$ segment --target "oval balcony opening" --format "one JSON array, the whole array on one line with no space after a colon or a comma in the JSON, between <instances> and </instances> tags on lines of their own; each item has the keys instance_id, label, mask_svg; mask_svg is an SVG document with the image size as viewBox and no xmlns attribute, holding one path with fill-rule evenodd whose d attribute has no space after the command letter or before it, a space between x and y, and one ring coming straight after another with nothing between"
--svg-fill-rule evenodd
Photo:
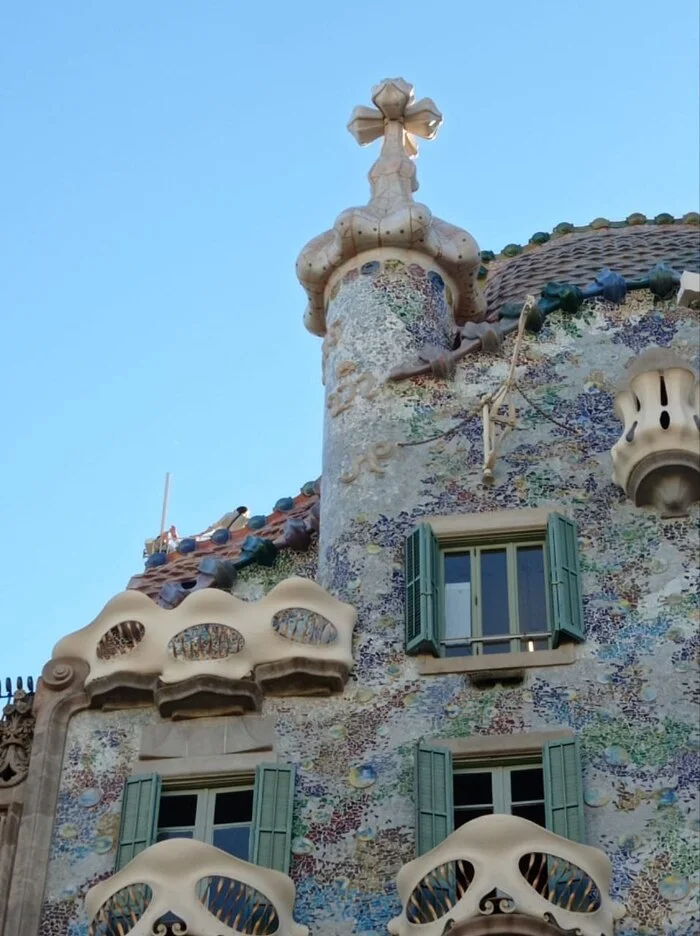
<instances>
[{"instance_id":1,"label":"oval balcony opening","mask_svg":"<svg viewBox=\"0 0 700 936\"><path fill-rule=\"evenodd\" d=\"M130 653L141 641L145 634L145 628L140 622L132 620L125 620L111 627L100 640L96 649L96 655L99 660L110 660Z\"/></svg>"},{"instance_id":2,"label":"oval balcony opening","mask_svg":"<svg viewBox=\"0 0 700 936\"><path fill-rule=\"evenodd\" d=\"M557 908L579 913L593 913L601 907L600 893L595 883L587 873L567 860L549 854L533 852L522 856L519 862L519 870L525 880L538 893Z\"/></svg>"},{"instance_id":3,"label":"oval balcony opening","mask_svg":"<svg viewBox=\"0 0 700 936\"><path fill-rule=\"evenodd\" d=\"M280 922L276 909L270 900L256 888L231 878L216 875L202 879L198 884L198 889L201 893L200 900L209 912L226 926L246 936L274 936L279 933Z\"/></svg>"},{"instance_id":4,"label":"oval balcony opening","mask_svg":"<svg viewBox=\"0 0 700 936\"><path fill-rule=\"evenodd\" d=\"M112 895L101 906L91 922L89 930L89 936L126 936L138 923L150 905L153 895L151 887L144 883L135 883L122 888Z\"/></svg>"},{"instance_id":5,"label":"oval balcony opening","mask_svg":"<svg viewBox=\"0 0 700 936\"><path fill-rule=\"evenodd\" d=\"M224 625L213 623L203 623L186 629L173 636L168 644L168 651L175 660L189 661L223 659L241 652L245 644L243 636L234 628Z\"/></svg>"},{"instance_id":6,"label":"oval balcony opening","mask_svg":"<svg viewBox=\"0 0 700 936\"><path fill-rule=\"evenodd\" d=\"M420 880L410 895L406 909L407 920L413 924L425 924L439 919L448 913L458 902L467 891L474 878L474 867L470 861L459 859L441 864L432 870Z\"/></svg>"}]
</instances>

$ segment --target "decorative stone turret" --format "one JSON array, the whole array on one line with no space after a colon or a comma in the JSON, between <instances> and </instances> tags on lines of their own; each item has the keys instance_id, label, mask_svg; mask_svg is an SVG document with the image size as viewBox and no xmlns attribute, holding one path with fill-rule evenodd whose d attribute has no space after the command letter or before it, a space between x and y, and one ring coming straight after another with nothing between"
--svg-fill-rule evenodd
<instances>
[{"instance_id":1,"label":"decorative stone turret","mask_svg":"<svg viewBox=\"0 0 700 936\"><path fill-rule=\"evenodd\" d=\"M372 90L373 108L358 105L352 114L347 127L361 146L383 137L382 151L369 173L371 196L368 206L347 209L340 214L332 229L313 239L302 251L297 262L297 274L310 299L304 322L314 334L325 335L329 313L329 290L338 279L336 275L343 264L363 254L385 248L414 250L439 262L442 270L453 280L452 300L458 322L481 318L486 305L475 283L481 257L476 242L467 232L435 217L426 205L414 202L413 194L418 188L414 158L418 152L414 136L433 140L442 122L442 115L432 100L427 97L415 102L413 86L401 78L386 79Z\"/></svg>"},{"instance_id":2,"label":"decorative stone turret","mask_svg":"<svg viewBox=\"0 0 700 936\"><path fill-rule=\"evenodd\" d=\"M406 418L396 386L386 381L392 371L408 359L438 360L454 346L456 323L481 319L486 306L476 279L481 257L476 243L469 233L434 217L428 207L412 200L418 187L413 159L417 152L414 135L432 140L443 119L435 104L427 98L414 102L413 87L402 79L387 79L372 90L373 108L356 107L348 128L362 146L383 137L381 154L369 173L371 191L370 204L341 212L332 229L309 242L297 262L297 274L309 297L305 323L314 334L323 335L323 372L326 394L321 511L319 581L329 587L334 584L327 567L351 520L366 509L394 514L412 507L418 497L410 489L423 470L425 453L396 448L406 434Z\"/></svg>"},{"instance_id":3,"label":"decorative stone turret","mask_svg":"<svg viewBox=\"0 0 700 936\"><path fill-rule=\"evenodd\" d=\"M690 504L700 498L700 384L692 367L667 349L652 348L630 362L628 387L617 395L615 402L616 414L624 424L623 434L612 449L613 479L638 506L653 505L666 517L684 516Z\"/></svg>"}]
</instances>

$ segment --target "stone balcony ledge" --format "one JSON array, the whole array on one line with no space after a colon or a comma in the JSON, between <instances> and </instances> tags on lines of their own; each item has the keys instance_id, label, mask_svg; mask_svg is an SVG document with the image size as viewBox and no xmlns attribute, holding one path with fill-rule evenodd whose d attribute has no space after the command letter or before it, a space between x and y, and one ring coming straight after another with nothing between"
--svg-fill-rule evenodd
<instances>
[{"instance_id":1,"label":"stone balcony ledge","mask_svg":"<svg viewBox=\"0 0 700 936\"><path fill-rule=\"evenodd\" d=\"M356 616L355 609L333 597L312 581L294 576L280 583L262 599L251 603L214 588L191 593L176 609L164 609L143 593L130 590L113 597L91 624L63 638L54 648L53 659L76 658L86 661L90 669L84 685L94 707L115 706L130 702L154 701L163 716L244 712L260 710L263 695L326 695L334 691L341 691L352 667L352 637Z\"/></svg>"},{"instance_id":2,"label":"stone balcony ledge","mask_svg":"<svg viewBox=\"0 0 700 936\"><path fill-rule=\"evenodd\" d=\"M86 895L85 902L90 925L89 936L115 936L127 933L131 936L147 936L184 933L205 936L308 936L308 928L295 922L293 918L295 887L288 875L240 860L208 844L188 839L170 839L147 848L115 875L93 886Z\"/></svg>"},{"instance_id":3,"label":"stone balcony ledge","mask_svg":"<svg viewBox=\"0 0 700 936\"><path fill-rule=\"evenodd\" d=\"M389 932L395 936L442 936L446 933L473 936L504 934L554 936L558 933L575 933L579 936L613 936L614 921L623 917L625 909L610 898L611 864L606 855L598 849L568 840L522 818L508 815L490 815L475 819L459 828L434 849L403 866L396 879L403 910L389 925Z\"/></svg>"}]
</instances>

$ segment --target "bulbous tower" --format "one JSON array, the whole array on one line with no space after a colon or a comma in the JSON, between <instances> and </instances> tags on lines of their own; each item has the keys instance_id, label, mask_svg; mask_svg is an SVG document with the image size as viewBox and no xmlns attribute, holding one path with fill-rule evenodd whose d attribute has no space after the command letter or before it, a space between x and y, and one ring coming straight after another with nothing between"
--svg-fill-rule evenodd
<instances>
[{"instance_id":1,"label":"bulbous tower","mask_svg":"<svg viewBox=\"0 0 700 936\"><path fill-rule=\"evenodd\" d=\"M413 87L401 78L383 80L372 92L373 107L356 106L347 127L361 146L382 138L381 153L369 172L371 195L368 205L343 210L330 230L313 239L299 254L297 274L309 297L304 323L311 332L323 337L323 373L325 400L319 582L332 585L330 566L349 523L358 516L381 509L394 516L418 501L418 491L413 489L426 453L407 444L411 432L404 417L405 390L391 379L407 360L439 369L454 346L460 325L482 320L486 306L477 279L480 260L478 245L469 233L435 217L427 206L413 199L418 187L414 160L417 153L415 138L434 139L443 119L432 99L414 100Z\"/></svg>"}]
</instances>

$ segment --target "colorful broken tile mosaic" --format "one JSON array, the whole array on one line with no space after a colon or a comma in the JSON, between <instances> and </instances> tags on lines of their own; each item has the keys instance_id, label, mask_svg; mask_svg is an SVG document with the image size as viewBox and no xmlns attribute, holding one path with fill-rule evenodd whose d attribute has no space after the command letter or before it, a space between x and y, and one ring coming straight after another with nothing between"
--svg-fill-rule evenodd
<instances>
[{"instance_id":1,"label":"colorful broken tile mosaic","mask_svg":"<svg viewBox=\"0 0 700 936\"><path fill-rule=\"evenodd\" d=\"M610 448L621 434L612 399L629 357L653 344L669 347L698 364L697 316L639 291L617 306L598 298L587 302L577 317L554 312L537 335L527 336L517 379L537 408L519 398L517 425L500 454L493 487L481 481L482 422L470 413L475 399L494 388L508 365L508 343L500 359L477 355L460 363L452 382L429 377L383 386L380 394L327 419L326 442L340 448L324 455L319 573L326 588L358 609L354 670L343 694L325 699L265 699L264 711L276 719L276 756L297 766L291 873L297 887L296 919L318 936L384 936L388 920L400 910L394 879L400 867L414 857L413 751L417 739L496 735L568 727L582 740L587 840L605 851L613 863L613 895L628 908L615 936L692 936L700 931L699 805L700 597L698 591L698 506L686 518L665 522L653 510L637 508L611 480ZM403 653L403 539L421 517L541 506L554 503L577 520L581 545L586 636L573 665L528 670L521 684L475 687L463 673L421 677L415 661ZM157 716L147 708L112 712L83 712L72 719L65 754L41 936L87 936L81 899L90 885L112 872L122 786L137 757L139 729ZM425 307L441 309L447 287L424 269L394 270L387 264L349 271L332 296L329 317L348 314L341 306L347 288L354 307L377 296L391 329L404 329L403 349L445 340L442 313L424 317ZM234 593L253 600L289 574L316 575L316 556L285 552L273 567L243 570ZM334 367L351 358L362 373L387 367L381 339L361 351L349 325L329 353L327 392L335 390ZM351 485L337 480L345 460L387 434L396 448L380 472L363 470ZM338 438L329 436L328 424L338 421Z\"/></svg>"}]
</instances>

